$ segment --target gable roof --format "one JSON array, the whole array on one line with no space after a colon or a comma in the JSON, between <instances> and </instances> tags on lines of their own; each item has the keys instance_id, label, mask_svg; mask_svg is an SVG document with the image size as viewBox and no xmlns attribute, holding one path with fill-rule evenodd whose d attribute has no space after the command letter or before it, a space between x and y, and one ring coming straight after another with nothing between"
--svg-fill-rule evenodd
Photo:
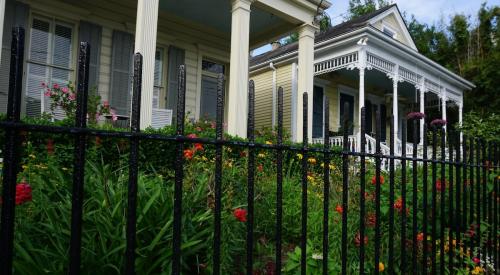
<instances>
[{"instance_id":1,"label":"gable roof","mask_svg":"<svg viewBox=\"0 0 500 275\"><path fill-rule=\"evenodd\" d=\"M355 18L339 24L332 27L326 31L320 33L315 36L315 44L332 38L367 26L379 20L379 17L384 17L393 11L390 10L394 8L397 10L399 18L402 18L401 14L395 3L372 12ZM298 42L294 42L276 49L251 58L250 61L250 66L252 66L266 62L272 59L295 51L298 49ZM406 25L404 25L404 31L409 35ZM410 43L414 44L410 35Z\"/></svg>"}]
</instances>

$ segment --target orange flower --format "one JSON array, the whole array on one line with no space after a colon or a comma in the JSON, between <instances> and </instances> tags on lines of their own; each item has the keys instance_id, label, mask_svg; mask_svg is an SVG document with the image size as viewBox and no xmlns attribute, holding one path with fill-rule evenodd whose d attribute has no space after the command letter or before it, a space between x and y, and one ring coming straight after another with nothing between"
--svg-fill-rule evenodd
<instances>
[{"instance_id":1,"label":"orange flower","mask_svg":"<svg viewBox=\"0 0 500 275\"><path fill-rule=\"evenodd\" d=\"M340 214L344 213L343 212L343 207L341 205L337 205L335 209L335 211L339 213Z\"/></svg>"},{"instance_id":2,"label":"orange flower","mask_svg":"<svg viewBox=\"0 0 500 275\"><path fill-rule=\"evenodd\" d=\"M373 176L371 180L372 184L375 185L377 184L377 181L376 176ZM383 184L385 179L384 178L382 175L380 175L379 180L381 185Z\"/></svg>"},{"instance_id":3,"label":"orange flower","mask_svg":"<svg viewBox=\"0 0 500 275\"><path fill-rule=\"evenodd\" d=\"M204 149L203 144L199 143L195 143L194 146L194 151L203 151Z\"/></svg>"},{"instance_id":4,"label":"orange flower","mask_svg":"<svg viewBox=\"0 0 500 275\"><path fill-rule=\"evenodd\" d=\"M184 152L184 157L189 160L193 158L194 152L194 151L190 149L186 149L182 152Z\"/></svg>"}]
</instances>

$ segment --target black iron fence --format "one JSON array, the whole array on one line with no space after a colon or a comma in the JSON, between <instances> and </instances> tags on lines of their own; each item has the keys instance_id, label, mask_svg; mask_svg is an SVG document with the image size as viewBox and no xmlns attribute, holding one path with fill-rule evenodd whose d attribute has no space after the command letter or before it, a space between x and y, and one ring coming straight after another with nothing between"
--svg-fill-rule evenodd
<instances>
[{"instance_id":1,"label":"black iron fence","mask_svg":"<svg viewBox=\"0 0 500 275\"><path fill-rule=\"evenodd\" d=\"M367 173L366 160L375 160L374 186L375 218L375 252L373 260L376 268L372 270L376 275L385 269L390 272L443 274L465 266L464 259L475 256L479 261L491 258L496 271L499 263L498 222L498 165L499 157L497 144L485 142L472 137L461 140L458 135L446 135L442 127L425 128L423 147L432 146L431 157L424 149L422 158L417 157L417 142L413 143L413 156L407 156L404 149L401 156L394 154L394 140L390 141L390 155L381 154L381 113L376 113L376 154L365 153L365 110L362 111L360 152L354 152L348 148L348 131L343 132L343 147L341 151L332 150L329 144L329 106L326 100L323 147L309 147L307 132L308 100L307 93L303 94L303 141L301 146L285 144L283 137L283 90L278 88L278 117L277 144L255 143L255 94L253 81L249 82L248 132L246 141L225 140L223 136L224 92L223 75L218 78L217 98L216 137L212 139L187 137L184 132L186 79L184 65L179 68L178 102L176 120L176 135L168 136L145 134L140 131L140 111L142 60L141 54L134 55L134 77L131 124L129 132L116 132L86 128L90 46L81 42L79 50L77 93L77 110L74 127L60 127L25 124L20 121L24 43L24 29L16 28L13 32L7 120L0 123L1 128L5 133L0 246L0 274L11 274L14 250L16 182L20 164L20 131L73 135L74 139L73 185L69 268L69 274L78 274L82 265L81 258L82 221L86 143L89 136L126 138L130 142L126 244L124 273L133 274L141 270L135 270L136 248L136 225L139 143L146 140L172 143L176 148L172 251L172 274L181 274L181 241L182 233L184 162L183 150L186 144L197 143L215 145L215 175L213 259L213 274L219 274L221 262L221 221L223 158L223 147L239 147L248 150L246 262L246 274L252 274L254 257L254 225L259 222L254 215L255 150L265 150L275 154L276 168L275 274L282 274L284 254L282 245L283 213L283 153L288 152L301 153L301 188L302 192L300 249L306 252L308 235L308 154L321 154L323 158L323 207L322 266L323 274L329 274L330 242L341 242L341 274L348 274L348 219L359 219L359 274L367 273L365 261L372 260L372 255L366 255L365 243L367 219L365 194ZM341 213L341 236L333 235L329 230L331 215L330 197L332 193L331 186L330 163L333 157L341 157L342 164ZM353 185L359 186L359 218L348 215L350 195L348 188ZM381 201L381 186L384 182L380 165L383 160L389 160L389 199ZM300 274L306 274L308 253L300 253ZM381 209L389 206L388 221L381 222ZM414 140L418 140L418 120L412 120ZM387 228L388 244L381 243L382 227ZM402 128L402 148L406 147L406 121ZM347 129L349 107L345 107L343 129ZM468 235L471 225L482 234ZM355 179L350 171L355 164L359 166ZM403 212L398 225L395 218L397 210ZM407 188L411 188L411 199L407 199ZM411 209L411 215L404 215L405 209ZM444 186L436 185L439 176ZM386 262L388 267L379 267L380 262ZM397 190L402 196L395 200ZM391 124L390 129L392 138L394 128ZM422 241L422 250L417 244ZM423 196L419 202L419 193ZM430 175L432 182L427 182Z\"/></svg>"}]
</instances>

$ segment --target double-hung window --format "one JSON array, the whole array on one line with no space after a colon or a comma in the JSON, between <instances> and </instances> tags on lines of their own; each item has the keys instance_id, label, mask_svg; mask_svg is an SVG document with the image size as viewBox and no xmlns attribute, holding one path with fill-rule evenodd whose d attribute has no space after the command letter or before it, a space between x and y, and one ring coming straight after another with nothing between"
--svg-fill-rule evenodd
<instances>
[{"instance_id":1,"label":"double-hung window","mask_svg":"<svg viewBox=\"0 0 500 275\"><path fill-rule=\"evenodd\" d=\"M162 48L157 48L156 51L155 55L154 74L154 79L153 102L153 108L157 109L161 107L160 104L161 100L160 99L164 92L165 87L164 86L163 75L164 69L164 49Z\"/></svg>"},{"instance_id":2,"label":"double-hung window","mask_svg":"<svg viewBox=\"0 0 500 275\"><path fill-rule=\"evenodd\" d=\"M69 24L56 20L39 17L34 17L31 22L30 39L30 45L27 62L26 99L26 114L29 116L39 116L41 113L49 111L50 101L44 97L42 83L52 86L55 84L61 85L65 85L70 81L74 65L72 60L73 52L73 26Z\"/></svg>"}]
</instances>

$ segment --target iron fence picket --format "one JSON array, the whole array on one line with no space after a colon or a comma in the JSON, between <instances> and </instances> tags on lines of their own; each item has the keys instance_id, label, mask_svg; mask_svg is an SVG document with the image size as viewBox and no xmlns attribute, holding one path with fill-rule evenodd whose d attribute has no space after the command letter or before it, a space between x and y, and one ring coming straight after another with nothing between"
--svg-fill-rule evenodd
<instances>
[{"instance_id":1,"label":"iron fence picket","mask_svg":"<svg viewBox=\"0 0 500 275\"><path fill-rule=\"evenodd\" d=\"M376 146L375 169L376 184L375 189L375 223L376 221L375 230L375 264L374 262L375 270L375 275L380 273L379 263L380 265L381 243L381 229L380 231L381 223L381 201L381 186L382 182L381 177L381 144L380 146L381 138L381 119L380 112L378 109L376 112Z\"/></svg>"},{"instance_id":2,"label":"iron fence picket","mask_svg":"<svg viewBox=\"0 0 500 275\"><path fill-rule=\"evenodd\" d=\"M474 214L475 216L474 209L474 205L475 207L474 200L474 191L475 187L474 180L475 180L474 175L474 138L471 138L469 144L469 183L470 187L469 189L470 193L469 212L469 233L476 229L475 228L475 223ZM474 241L475 237L470 234L469 239L470 237L469 244L469 254L472 255L474 246Z\"/></svg>"},{"instance_id":3,"label":"iron fence picket","mask_svg":"<svg viewBox=\"0 0 500 275\"><path fill-rule=\"evenodd\" d=\"M248 209L247 230L247 249L246 253L247 257L247 275L253 275L253 242L254 220L254 196L255 174L255 151L253 146L249 146L249 152L247 177L247 205ZM255 88L254 81L250 79L249 83L248 98L248 110L247 133L247 137L251 144L255 142L255 132L254 130L255 126L254 122L255 106Z\"/></svg>"},{"instance_id":4,"label":"iron fence picket","mask_svg":"<svg viewBox=\"0 0 500 275\"><path fill-rule=\"evenodd\" d=\"M83 214L84 184L85 162L86 143L87 136L84 134L80 134L75 137L74 153L73 174L72 207L71 224L70 251L70 259L69 274L80 274L81 256L82 220ZM79 49L79 63L77 89L77 98L75 122L75 126L81 128L86 128L87 114L88 89L90 54L90 44L81 41Z\"/></svg>"},{"instance_id":5,"label":"iron fence picket","mask_svg":"<svg viewBox=\"0 0 500 275\"><path fill-rule=\"evenodd\" d=\"M303 150L302 165L302 185L301 218L301 238L300 242L301 252L301 274L306 275L307 265L307 223L308 193L307 195L308 187L308 122L308 95L305 91L303 94L303 139L302 146Z\"/></svg>"},{"instance_id":6,"label":"iron fence picket","mask_svg":"<svg viewBox=\"0 0 500 275\"><path fill-rule=\"evenodd\" d=\"M5 132L5 141L3 153L3 182L2 203L0 237L0 274L12 274L14 232L15 210L16 182L20 164L20 149L19 129L8 128ZM24 58L24 44L25 32L23 28L16 27L12 30L11 53L7 113L7 121L20 122L21 106L22 81Z\"/></svg>"},{"instance_id":7,"label":"iron fence picket","mask_svg":"<svg viewBox=\"0 0 500 275\"><path fill-rule=\"evenodd\" d=\"M458 264L456 265L459 269L461 267L460 264L463 260L462 257L462 253L459 252L462 247L461 235L463 226L462 224L463 214L461 202L462 202L461 195L462 188L463 184L461 177L461 164L460 166L461 158L461 152L460 135L458 134L455 141L456 142L455 147L456 153L455 151L456 156L455 161L456 161L455 168L455 208L454 215L455 213L454 222L454 227L456 239L456 244L455 248L458 248L458 254L456 255Z\"/></svg>"},{"instance_id":8,"label":"iron fence picket","mask_svg":"<svg viewBox=\"0 0 500 275\"><path fill-rule=\"evenodd\" d=\"M482 258L479 251L481 247L481 218L482 208L481 189L482 185L481 180L481 142L479 139L475 139L476 141L476 161L475 163L476 175L476 224L477 228L475 236L475 245L474 249L477 251L474 254L481 260Z\"/></svg>"},{"instance_id":9,"label":"iron fence picket","mask_svg":"<svg viewBox=\"0 0 500 275\"><path fill-rule=\"evenodd\" d=\"M329 101L326 96L324 107L324 142L323 150L324 148L323 159L323 183L324 187L323 192L324 192L323 197L323 235L323 275L328 275L328 266L329 226L329 214L330 180L330 137L329 133L330 129L329 118ZM363 260L364 256L360 258Z\"/></svg>"},{"instance_id":10,"label":"iron fence picket","mask_svg":"<svg viewBox=\"0 0 500 275\"><path fill-rule=\"evenodd\" d=\"M431 224L432 222L431 239L432 243L431 244L431 274L437 274L436 255L436 233L437 227L436 229L437 224L436 219L437 221L436 200L436 191L437 169L437 134L436 129L434 126L432 129L432 173L431 188L432 192L431 205Z\"/></svg>"},{"instance_id":11,"label":"iron fence picket","mask_svg":"<svg viewBox=\"0 0 500 275\"><path fill-rule=\"evenodd\" d=\"M422 178L423 198L422 206L423 210L423 223L422 228L423 238L422 251L423 249L422 256L422 265L423 273L426 274L428 265L428 164L427 157L428 139L427 141L428 130L427 125L424 124L423 139L423 158L424 160L422 164L423 174Z\"/></svg>"},{"instance_id":12,"label":"iron fence picket","mask_svg":"<svg viewBox=\"0 0 500 275\"><path fill-rule=\"evenodd\" d=\"M406 187L407 183L406 174L407 159L401 161L401 207L399 215L400 215L400 221L401 239L400 241L401 273L405 273L407 265L406 260L406 249L407 245L406 232L407 223L406 225L407 216L406 209L407 209L406 204L406 194L407 192ZM403 120L401 129L402 135L402 157L406 159L406 147L407 129L406 120Z\"/></svg>"},{"instance_id":13,"label":"iron fence picket","mask_svg":"<svg viewBox=\"0 0 500 275\"><path fill-rule=\"evenodd\" d=\"M417 188L418 180L418 164L416 160L418 151L418 147L417 146L419 141L417 136L419 135L418 130L419 129L418 124L419 121L415 119L412 121L413 125L413 151L412 172L412 178L413 182L412 187L412 244L412 268L413 274L418 274L417 263L417 252L418 254L417 247L418 249L417 242L417 238L418 230L417 226L418 202L417 192L418 192Z\"/></svg>"},{"instance_id":14,"label":"iron fence picket","mask_svg":"<svg viewBox=\"0 0 500 275\"><path fill-rule=\"evenodd\" d=\"M392 157L389 160L389 206L388 204L389 210L389 227L388 232L389 236L388 269L390 274L395 274L394 265L395 262L394 257L394 235L395 237L394 230L395 232L394 223L394 209L395 183L395 161ZM393 156L394 154L394 147L395 143L394 138L394 121L393 116L391 116L390 123L390 155Z\"/></svg>"},{"instance_id":15,"label":"iron fence picket","mask_svg":"<svg viewBox=\"0 0 500 275\"><path fill-rule=\"evenodd\" d=\"M223 139L224 104L224 75L219 73L217 80L216 127L216 141L220 142L215 145L215 163L214 202L214 258L213 257L214 266L213 270L214 274L220 274L220 263L221 241L221 214L222 178L222 161L223 147L221 143L220 143Z\"/></svg>"},{"instance_id":16,"label":"iron fence picket","mask_svg":"<svg viewBox=\"0 0 500 275\"><path fill-rule=\"evenodd\" d=\"M360 221L359 219L360 227L360 240L364 240L365 236L365 209L366 175L366 158L364 154L366 151L366 107L362 107L361 112L361 133L360 152L362 153L360 157ZM359 250L360 264L360 274L364 274L365 266L365 246L364 241L361 241Z\"/></svg>"},{"instance_id":17,"label":"iron fence picket","mask_svg":"<svg viewBox=\"0 0 500 275\"><path fill-rule=\"evenodd\" d=\"M277 180L276 203L277 212L276 215L276 260L276 268L275 270L277 275L281 275L281 269L282 265L281 261L282 253L282 237L283 215L283 151L281 147L283 144L283 88L279 86L278 91L278 122L277 145L279 148L276 153L277 163ZM325 200L329 197L325 195ZM324 251L325 255L328 254Z\"/></svg>"},{"instance_id":18,"label":"iron fence picket","mask_svg":"<svg viewBox=\"0 0 500 275\"><path fill-rule=\"evenodd\" d=\"M347 217L348 207L348 191L349 179L348 175L349 163L349 144L348 138L349 116L349 104L346 102L344 105L344 110L343 117L344 119L342 123L343 127L343 138L342 161L342 222L342 226L341 253L341 259L342 273L343 275L347 274L347 223L348 215ZM363 243L365 239L360 239L360 242Z\"/></svg>"},{"instance_id":19,"label":"iron fence picket","mask_svg":"<svg viewBox=\"0 0 500 275\"><path fill-rule=\"evenodd\" d=\"M439 234L439 266L440 274L445 274L445 227L445 204L446 196L445 198L446 174L446 153L446 132L444 127L440 127L439 131L441 140L440 145L441 152L440 165L440 188L439 192L440 198L440 206L439 215L440 219L439 226L440 231ZM437 185L436 180L432 184Z\"/></svg>"},{"instance_id":20,"label":"iron fence picket","mask_svg":"<svg viewBox=\"0 0 500 275\"><path fill-rule=\"evenodd\" d=\"M129 173L128 193L127 208L127 227L126 238L125 273L131 275L135 274L135 261L136 255L135 251L136 247L136 210L137 206L138 172L139 145L140 140L137 138L130 138ZM132 108L130 131L136 133L140 132L140 107L142 87L142 72L143 58L141 54L138 53L134 55L134 80L133 85Z\"/></svg>"},{"instance_id":21,"label":"iron fence picket","mask_svg":"<svg viewBox=\"0 0 500 275\"><path fill-rule=\"evenodd\" d=\"M182 218L182 198L183 190L184 168L183 170L184 162L183 152L184 150L184 141L180 139L177 139L176 153L175 170L174 200L173 227L173 239L172 244L173 248L172 265L172 273L175 275L179 275L181 272L181 258ZM186 85L186 72L185 65L179 65L177 99L176 132L177 138L184 136L185 109Z\"/></svg>"},{"instance_id":22,"label":"iron fence picket","mask_svg":"<svg viewBox=\"0 0 500 275\"><path fill-rule=\"evenodd\" d=\"M454 216L454 210L453 199L454 191L453 193L454 187L454 176L453 169L454 165L453 160L454 160L453 151L453 146L452 137L451 133L448 137L449 159L450 163L448 165L448 181L449 183L447 187L445 183L444 185L445 189L442 191L448 190L448 219L447 223L448 233L448 272L453 272L454 264L453 266L454 256L454 250L455 246L453 240Z\"/></svg>"}]
</instances>

